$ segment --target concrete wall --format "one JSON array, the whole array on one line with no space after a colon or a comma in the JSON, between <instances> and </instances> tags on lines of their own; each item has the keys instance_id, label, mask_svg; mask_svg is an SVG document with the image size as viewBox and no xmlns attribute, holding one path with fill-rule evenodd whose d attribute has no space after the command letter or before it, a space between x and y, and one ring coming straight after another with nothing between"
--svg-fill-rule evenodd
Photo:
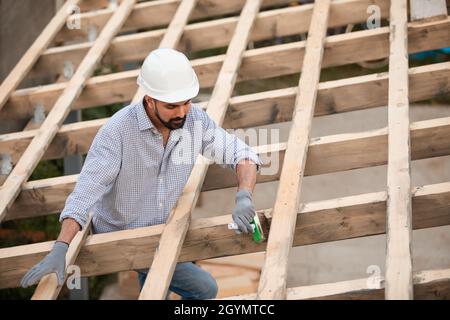
<instances>
[{"instance_id":1,"label":"concrete wall","mask_svg":"<svg viewBox=\"0 0 450 320\"><path fill-rule=\"evenodd\" d=\"M55 0L0 0L0 83L4 80L30 46L45 27L54 15L56 3ZM15 131L20 131L25 125L28 120L21 121L10 121L1 125L0 129L0 133Z\"/></svg>"},{"instance_id":2,"label":"concrete wall","mask_svg":"<svg viewBox=\"0 0 450 320\"><path fill-rule=\"evenodd\" d=\"M55 10L55 0L0 0L0 81L3 81L10 71L16 64L50 20L54 14Z\"/></svg>"}]
</instances>

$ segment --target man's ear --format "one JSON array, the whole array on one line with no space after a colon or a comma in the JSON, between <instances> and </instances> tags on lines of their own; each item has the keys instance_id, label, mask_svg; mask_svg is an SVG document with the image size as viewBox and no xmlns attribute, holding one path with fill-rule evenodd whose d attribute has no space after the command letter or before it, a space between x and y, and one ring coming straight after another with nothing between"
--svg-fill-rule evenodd
<instances>
[{"instance_id":1,"label":"man's ear","mask_svg":"<svg viewBox=\"0 0 450 320\"><path fill-rule=\"evenodd\" d=\"M153 111L154 110L156 109L156 99L155 99L151 97L149 97L150 102L151 101L150 105Z\"/></svg>"},{"instance_id":2,"label":"man's ear","mask_svg":"<svg viewBox=\"0 0 450 320\"><path fill-rule=\"evenodd\" d=\"M153 109L154 111L154 98L153 100L150 96L146 95L145 94L144 98L146 102L146 103L152 111Z\"/></svg>"}]
</instances>

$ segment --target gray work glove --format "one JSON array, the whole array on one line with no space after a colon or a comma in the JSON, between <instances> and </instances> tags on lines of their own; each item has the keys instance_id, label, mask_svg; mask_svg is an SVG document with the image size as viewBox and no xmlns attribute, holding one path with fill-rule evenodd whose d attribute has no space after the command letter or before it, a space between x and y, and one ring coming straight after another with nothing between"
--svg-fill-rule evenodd
<instances>
[{"instance_id":1,"label":"gray work glove","mask_svg":"<svg viewBox=\"0 0 450 320\"><path fill-rule=\"evenodd\" d=\"M64 242L56 241L52 249L48 255L43 259L29 270L21 280L21 286L25 288L35 284L45 275L51 273L56 273L58 281L59 286L63 285L64 281L65 271L65 259L68 248L68 244Z\"/></svg>"},{"instance_id":2,"label":"gray work glove","mask_svg":"<svg viewBox=\"0 0 450 320\"><path fill-rule=\"evenodd\" d=\"M252 197L249 191L243 189L238 191L236 195L236 204L232 214L233 221L238 225L240 231L246 233L252 233L252 228L250 223L255 215L255 211L252 200Z\"/></svg>"}]
</instances>

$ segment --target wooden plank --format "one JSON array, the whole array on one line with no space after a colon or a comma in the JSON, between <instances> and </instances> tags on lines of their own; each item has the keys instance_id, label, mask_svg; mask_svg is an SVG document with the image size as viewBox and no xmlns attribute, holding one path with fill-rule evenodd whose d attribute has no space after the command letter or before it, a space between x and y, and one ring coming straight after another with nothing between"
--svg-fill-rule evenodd
<instances>
[{"instance_id":1,"label":"wooden plank","mask_svg":"<svg viewBox=\"0 0 450 320\"><path fill-rule=\"evenodd\" d=\"M162 26L169 25L181 1L181 0L160 0L158 1L148 1L136 4L129 18L121 29L121 32L130 32L145 29L154 29ZM220 17L221 16L239 13L246 0L230 0L226 1L216 0L199 0L197 5L192 14L190 21L202 20ZM99 28L103 27L114 12L114 9L104 9L83 13L78 16L80 19L81 29L77 30L62 30L57 37L58 42L74 41L80 39L87 39L89 26L94 25ZM281 6L289 4L291 0L264 0L261 7L266 8L274 6Z\"/></svg>"},{"instance_id":2,"label":"wooden plank","mask_svg":"<svg viewBox=\"0 0 450 320\"><path fill-rule=\"evenodd\" d=\"M116 2L115 4L114 1L104 0L89 0L87 1L82 1L80 4L80 8L82 13L92 13L89 11L94 11L94 12L102 10L106 8L108 8L112 7L117 10ZM138 0L138 2L144 1L146 0ZM103 23L106 24L107 21Z\"/></svg>"},{"instance_id":3,"label":"wooden plank","mask_svg":"<svg viewBox=\"0 0 450 320\"><path fill-rule=\"evenodd\" d=\"M259 14L255 23L255 27L250 36L250 41L257 41L270 39L283 36L297 35L308 31L313 4L265 11ZM230 17L221 19L191 24L186 29L182 40L178 49L185 51L195 51L223 47L228 44L238 21L238 17ZM139 61L144 59L147 52L157 48L166 30L160 29L135 34L120 36L113 40L110 49L103 60L107 63L112 63L116 64ZM62 47L51 48L44 53L33 70L34 76L41 76L47 74L51 71L59 73L63 70L64 62L70 60L76 66L92 44L84 42L79 44L74 44ZM339 1L332 4L332 9L330 13L330 27L339 27L350 23L354 24L366 22L367 16L367 7L374 3L364 0L353 0L349 1ZM388 1L377 1L380 8L381 18L387 18L389 10ZM157 16L157 12L151 12L150 15ZM89 22L84 26L91 26L93 22ZM131 46L135 50L128 50ZM69 34L74 34L75 30ZM148 21L154 19L145 19Z\"/></svg>"},{"instance_id":4,"label":"wooden plank","mask_svg":"<svg viewBox=\"0 0 450 320\"><path fill-rule=\"evenodd\" d=\"M164 299L166 295L190 223L191 213L197 201L209 164L203 158L199 156L175 208L170 214L161 237L153 262L142 290L138 299ZM247 45L249 36L261 4L261 0L247 0L239 19L235 32L227 50L226 56L218 76L217 82L207 106L207 113L216 124L220 126L223 121L236 80L238 70L241 64L243 54Z\"/></svg>"},{"instance_id":5,"label":"wooden plank","mask_svg":"<svg viewBox=\"0 0 450 320\"><path fill-rule=\"evenodd\" d=\"M294 246L301 246L360 237L371 236L385 233L386 209L387 192L377 192L308 203L300 210L295 229ZM113 273L120 271L147 268L151 263L164 226L157 225L149 227L88 236L76 263L81 268L82 276L90 276ZM265 244L257 244L248 236L236 235L226 228L232 216L228 214L204 219L193 219L180 255L180 262L201 260L225 256L265 251ZM419 229L450 225L450 182L417 187L412 190L413 198L413 229ZM30 267L41 260L52 248L52 241L10 248L0 249L0 288L19 286L20 280ZM270 210L266 210L266 215L270 218Z\"/></svg>"},{"instance_id":6,"label":"wooden plank","mask_svg":"<svg viewBox=\"0 0 450 320\"><path fill-rule=\"evenodd\" d=\"M408 89L408 57L407 48L408 44L407 19L407 0L391 1L390 20L390 31L389 85L388 120L388 157L387 180L388 199L387 206L387 229L386 266L386 288L385 292L386 300L413 299L412 268L412 237L411 196L410 192L411 184L411 164L410 131Z\"/></svg>"},{"instance_id":7,"label":"wooden plank","mask_svg":"<svg viewBox=\"0 0 450 320\"><path fill-rule=\"evenodd\" d=\"M189 18L196 4L196 0L188 0L190 1L183 0L180 5L171 21L162 41L159 46L161 48L173 48L175 49L181 38L183 34L184 29L188 22L188 18Z\"/></svg>"},{"instance_id":8,"label":"wooden plank","mask_svg":"<svg viewBox=\"0 0 450 320\"><path fill-rule=\"evenodd\" d=\"M383 299L384 279L381 275L379 285L368 286L368 278L322 284L296 287L287 289L287 299L290 300L318 299L323 300L356 300L360 299L364 300L371 299L375 299L379 300ZM450 269L437 269L435 270L427 270L414 273L413 284L414 282L414 289L417 299L421 299L446 300L450 299ZM255 300L256 294L243 295L223 298L229 300Z\"/></svg>"},{"instance_id":9,"label":"wooden plank","mask_svg":"<svg viewBox=\"0 0 450 320\"><path fill-rule=\"evenodd\" d=\"M411 21L424 20L437 19L441 19L446 18L448 14L447 11L447 7L446 0L410 0L410 11Z\"/></svg>"},{"instance_id":10,"label":"wooden plank","mask_svg":"<svg viewBox=\"0 0 450 320\"><path fill-rule=\"evenodd\" d=\"M172 232L177 232L180 227L176 224L180 223L174 213L171 213L165 227L152 265L139 296L139 300L146 299L163 299L166 297L168 288L171 281L177 258L179 251L172 252L173 245L177 246L177 240L183 242L186 230L179 240L176 233L174 239L169 239L173 236ZM193 10L196 4L196 0L183 0L179 6L159 46L161 48L171 48L175 49L183 34L184 29ZM139 87L133 98L132 103L135 103L144 96L143 90ZM183 194L177 204L177 206L182 204ZM187 230L189 224L183 228ZM156 272L157 276L152 275Z\"/></svg>"},{"instance_id":11,"label":"wooden plank","mask_svg":"<svg viewBox=\"0 0 450 320\"><path fill-rule=\"evenodd\" d=\"M300 77L292 125L290 131L276 199L270 233L268 239L264 265L262 271L257 294L257 299L285 299L286 293L287 263L294 236L294 227L296 222L302 183L310 138L311 125L314 114L323 54L328 22L330 0L319 0L315 1L303 62L303 69Z\"/></svg>"},{"instance_id":12,"label":"wooden plank","mask_svg":"<svg viewBox=\"0 0 450 320\"><path fill-rule=\"evenodd\" d=\"M308 176L383 165L387 164L387 128L377 130L348 134L342 134L313 138L309 145L308 156L304 175ZM63 209L66 197L71 193L79 175L61 177L32 181L25 184L21 193L6 216L5 220L19 219L57 213ZM450 117L445 118L428 120L411 123L412 156L413 160L450 155L450 146L448 142L448 136L450 136ZM229 171L213 164L209 169L202 187L202 191L215 190L225 188L234 187L236 183L235 175L230 175ZM254 148L261 158L282 163L286 146L282 143ZM281 165L276 172L272 174L257 175L257 183L275 181L279 179L281 169ZM273 152L273 156L269 156L267 152Z\"/></svg>"},{"instance_id":13,"label":"wooden plank","mask_svg":"<svg viewBox=\"0 0 450 320\"><path fill-rule=\"evenodd\" d=\"M385 27L378 29L361 31L352 33L327 37L327 40L322 67L328 67L384 58L389 55L389 27ZM304 41L245 51L243 62L237 81L263 79L300 72L302 67L299 58L304 54L305 43ZM131 101L136 90L136 79L139 69L102 76L94 77L88 81L86 89L73 106L74 110L108 104ZM47 113L67 84L61 83L16 91L0 113L0 119L14 119L31 118L35 104L39 103L43 104ZM450 19L409 27L409 52L412 53L450 46ZM198 76L202 88L212 87L217 79L217 75L225 57L221 55L210 58L193 60L192 64Z\"/></svg>"},{"instance_id":14,"label":"wooden plank","mask_svg":"<svg viewBox=\"0 0 450 320\"><path fill-rule=\"evenodd\" d=\"M169 48L176 49L179 42L182 37L185 27L191 14L194 9L197 2L196 0L183 0L177 10L159 45L159 48ZM134 96L131 103L137 103L144 95L143 90L139 87Z\"/></svg>"},{"instance_id":15,"label":"wooden plank","mask_svg":"<svg viewBox=\"0 0 450 320\"><path fill-rule=\"evenodd\" d=\"M320 116L358 110L386 105L388 101L388 73L381 73L320 83L315 111L315 116ZM288 121L292 120L292 116L297 88L293 87L279 90L274 90L230 98L230 107L224 120L223 128L245 128ZM77 154L86 154L97 131L110 118L106 118L67 125L63 125L42 158L44 160L60 158L67 155ZM450 62L436 64L417 67L409 69L410 79L410 102L429 99L450 93ZM25 133L21 132L0 135L0 154L10 154L13 164L17 163L21 155L37 131ZM202 107L206 108L206 103L201 103Z\"/></svg>"},{"instance_id":16,"label":"wooden plank","mask_svg":"<svg viewBox=\"0 0 450 320\"><path fill-rule=\"evenodd\" d=\"M162 234L159 246L155 255L155 258L139 296L139 299L163 299L166 297L168 288L175 268L177 255L179 251L172 252L172 244L177 245L177 237L174 238L175 242L171 243L172 232L176 232L178 228L177 223L177 218L173 213L169 218ZM171 48L175 49L183 34L184 29L193 10L196 4L196 0L183 0L179 6L159 46L161 48ZM144 91L139 87L133 98L132 103L135 103L144 96ZM162 272L163 272L155 277L152 273ZM179 241L183 241L186 231L184 233ZM179 201L176 206L183 202ZM187 230L189 224L184 228Z\"/></svg>"},{"instance_id":17,"label":"wooden plank","mask_svg":"<svg viewBox=\"0 0 450 320\"><path fill-rule=\"evenodd\" d=\"M2 83L0 87L0 110L1 110L12 93L20 84L30 70L41 55L51 42L57 33L65 23L70 13L69 9L79 4L80 0L68 0L65 4L57 13L37 38L32 45L26 52L6 78Z\"/></svg>"},{"instance_id":18,"label":"wooden plank","mask_svg":"<svg viewBox=\"0 0 450 320\"><path fill-rule=\"evenodd\" d=\"M132 13L121 31L122 32L138 31L144 29L152 29L169 24L174 13L180 1L177 0L169 1L154 1L138 4L135 7ZM349 23L357 23L364 22L367 18L367 7L374 4L379 7L383 18L388 17L389 7L389 0L347 0L345 1L335 1L332 5L332 9L330 13L330 27L336 27L345 25ZM244 0L230 0L225 2L217 0L200 0L198 6L194 10L191 20L205 20L205 18L216 18L227 14L231 14L239 12L243 6ZM100 27L106 23L108 17L112 14L113 10L107 9L94 12L80 14L81 29L68 31L64 29L56 38L60 42L79 39L86 39L88 34L88 28L91 24ZM290 24L290 27L295 29L302 26L302 31L296 33L307 32L312 9L312 5L308 4L300 6L276 9L278 13L286 9L306 11L310 14L298 18L296 25ZM267 9L270 7L282 6L290 3L290 0L264 0L261 7ZM285 28L284 18L280 20L276 27L270 26L276 33ZM274 10L266 10L258 15L257 19L262 16ZM237 17L231 17L232 21L237 24ZM259 29L259 20L254 27ZM154 16L156 19L148 19L148 16ZM351 21L344 21L340 19L354 19ZM210 36L204 33L203 35L209 38ZM274 34L275 37L281 34ZM200 37L197 38L201 41Z\"/></svg>"},{"instance_id":19,"label":"wooden plank","mask_svg":"<svg viewBox=\"0 0 450 320\"><path fill-rule=\"evenodd\" d=\"M59 286L56 274L52 273L43 277L40 281L31 299L34 300L55 300L63 286ZM89 233L92 220L92 213L90 213L85 226L83 230L79 231L75 236L69 246L68 251L66 255L65 280L67 279L67 275L66 271L68 267L74 264L83 245Z\"/></svg>"},{"instance_id":20,"label":"wooden plank","mask_svg":"<svg viewBox=\"0 0 450 320\"><path fill-rule=\"evenodd\" d=\"M65 118L70 111L70 106L73 102L80 94L87 80L93 72L97 64L106 51L114 35L117 33L129 14L136 0L124 0L104 29L68 84L39 130L39 132L34 138L4 183L0 192L0 222L4 218L8 210L18 195L23 184L29 177L47 148L61 126Z\"/></svg>"}]
</instances>

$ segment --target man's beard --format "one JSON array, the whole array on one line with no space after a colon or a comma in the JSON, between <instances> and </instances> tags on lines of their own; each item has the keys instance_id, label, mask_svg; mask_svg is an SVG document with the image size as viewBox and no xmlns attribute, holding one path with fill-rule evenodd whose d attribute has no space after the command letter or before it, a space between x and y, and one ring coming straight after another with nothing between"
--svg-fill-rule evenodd
<instances>
[{"instance_id":1,"label":"man's beard","mask_svg":"<svg viewBox=\"0 0 450 320\"><path fill-rule=\"evenodd\" d=\"M155 105L155 113L158 118L164 126L170 130L175 130L183 127L186 120L186 116L183 118L178 117L176 118L171 119L167 122L162 119L159 114L158 109L156 106L156 102Z\"/></svg>"}]
</instances>

